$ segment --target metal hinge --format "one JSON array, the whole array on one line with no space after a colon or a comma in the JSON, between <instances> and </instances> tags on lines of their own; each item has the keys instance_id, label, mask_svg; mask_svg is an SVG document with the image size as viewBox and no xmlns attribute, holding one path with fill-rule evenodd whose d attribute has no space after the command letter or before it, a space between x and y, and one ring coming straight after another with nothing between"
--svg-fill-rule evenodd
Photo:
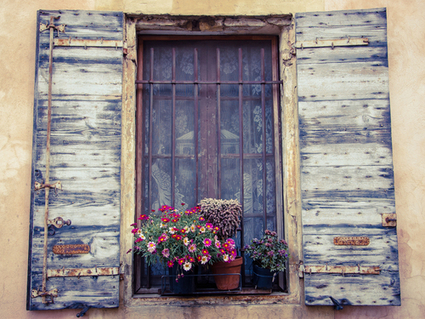
<instances>
[{"instance_id":1,"label":"metal hinge","mask_svg":"<svg viewBox=\"0 0 425 319\"><path fill-rule=\"evenodd\" d=\"M52 184L46 183L47 184L36 182L34 184L34 190L36 191L47 188L52 188L56 190L62 190L62 186L61 181L58 181Z\"/></svg>"},{"instance_id":2,"label":"metal hinge","mask_svg":"<svg viewBox=\"0 0 425 319\"><path fill-rule=\"evenodd\" d=\"M358 265L354 266L343 266L321 265L303 265L303 261L300 261L298 269L299 277L302 278L304 277L304 274L323 273L332 274L340 274L343 276L346 274L373 275L379 275L382 269L378 266L362 266Z\"/></svg>"},{"instance_id":3,"label":"metal hinge","mask_svg":"<svg viewBox=\"0 0 425 319\"><path fill-rule=\"evenodd\" d=\"M365 46L369 44L369 39L367 38L352 38L348 37L344 39L342 39L320 40L316 38L316 40L306 41L299 41L295 43L295 48L299 49L310 48L326 47L330 47L333 49L334 47L353 46Z\"/></svg>"}]
</instances>

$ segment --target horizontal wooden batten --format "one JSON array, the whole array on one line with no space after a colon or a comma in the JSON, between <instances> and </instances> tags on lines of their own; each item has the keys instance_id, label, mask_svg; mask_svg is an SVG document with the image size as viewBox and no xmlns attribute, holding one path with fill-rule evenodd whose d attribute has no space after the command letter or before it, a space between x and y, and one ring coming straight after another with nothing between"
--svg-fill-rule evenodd
<instances>
[{"instance_id":1,"label":"horizontal wooden batten","mask_svg":"<svg viewBox=\"0 0 425 319\"><path fill-rule=\"evenodd\" d=\"M304 273L309 274L316 273L339 274L343 275L346 274L375 275L379 275L381 271L380 266L345 266L311 265L305 265L304 268Z\"/></svg>"},{"instance_id":2,"label":"horizontal wooden batten","mask_svg":"<svg viewBox=\"0 0 425 319\"><path fill-rule=\"evenodd\" d=\"M85 268L63 269L47 269L47 277L72 277L95 276L113 276L119 274L119 267L96 267L92 268Z\"/></svg>"},{"instance_id":3,"label":"horizontal wooden batten","mask_svg":"<svg viewBox=\"0 0 425 319\"><path fill-rule=\"evenodd\" d=\"M123 41L115 40L92 39L74 39L68 38L70 39L54 39L54 45L57 46L79 47L112 47L119 48L123 47Z\"/></svg>"},{"instance_id":4,"label":"horizontal wooden batten","mask_svg":"<svg viewBox=\"0 0 425 319\"><path fill-rule=\"evenodd\" d=\"M299 49L308 48L326 47L330 47L355 46L365 46L369 44L369 39L367 38L348 38L344 39L321 40L318 39L310 41L302 41L296 42L295 47Z\"/></svg>"}]
</instances>

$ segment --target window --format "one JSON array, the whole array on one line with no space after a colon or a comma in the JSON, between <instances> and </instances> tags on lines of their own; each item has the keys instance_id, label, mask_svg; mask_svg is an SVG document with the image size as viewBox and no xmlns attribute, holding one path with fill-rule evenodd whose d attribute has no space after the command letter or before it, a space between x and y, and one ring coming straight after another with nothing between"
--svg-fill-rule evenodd
<instances>
[{"instance_id":1,"label":"window","mask_svg":"<svg viewBox=\"0 0 425 319\"><path fill-rule=\"evenodd\" d=\"M243 206L243 219L236 239L239 249L256 237L261 237L265 229L276 230L282 234L282 212L277 210L277 201L281 199L282 190L275 177L281 173L280 166L279 117L278 106L279 88L277 60L277 39L273 37L231 37L188 38L164 37L141 37L139 51L140 65L138 79L139 89L138 106L141 110L138 119L138 152L137 167L141 180L138 193L139 214L156 210L163 205L176 206L183 202L193 207L203 198L239 199ZM159 286L163 270L161 265L149 267L139 260L138 268L139 292L150 292ZM250 285L251 264L249 259L245 259L242 281L245 287Z\"/></svg>"}]
</instances>

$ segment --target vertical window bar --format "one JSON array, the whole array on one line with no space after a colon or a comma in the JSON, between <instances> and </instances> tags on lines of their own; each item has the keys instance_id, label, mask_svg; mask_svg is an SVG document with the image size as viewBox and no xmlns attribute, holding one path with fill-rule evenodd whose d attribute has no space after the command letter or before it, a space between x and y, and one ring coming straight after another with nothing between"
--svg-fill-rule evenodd
<instances>
[{"instance_id":1,"label":"vertical window bar","mask_svg":"<svg viewBox=\"0 0 425 319\"><path fill-rule=\"evenodd\" d=\"M198 49L194 47L194 104L194 113L195 115L194 132L195 150L194 150L196 170L195 189L195 204L199 203L199 190L198 192L199 185L198 176L199 172L198 153L198 123L198 106L199 102L198 91Z\"/></svg>"},{"instance_id":2,"label":"vertical window bar","mask_svg":"<svg viewBox=\"0 0 425 319\"><path fill-rule=\"evenodd\" d=\"M153 83L151 82L149 85L149 96L150 102L149 109L150 107L149 116L149 148L148 152L149 160L149 186L148 205L149 209L152 209L152 200L151 196L152 190L152 155L153 121L153 105L154 101L153 92ZM154 48L151 48L150 65L150 81L154 81L154 70L153 66L154 64ZM147 265L147 274L146 283L148 288L150 288L150 279L151 267Z\"/></svg>"},{"instance_id":3,"label":"vertical window bar","mask_svg":"<svg viewBox=\"0 0 425 319\"><path fill-rule=\"evenodd\" d=\"M239 54L238 58L239 66L239 94L238 92L239 100L239 129L240 133L239 142L239 149L240 171L240 180L241 186L240 195L240 199L242 207L242 212L244 212L244 175L243 177L244 170L243 155L244 151L243 146L243 68L242 61L243 57L242 52L242 48L239 48ZM241 232L240 236L241 244L241 248L245 247L244 246L244 217L242 213L241 224ZM245 283L245 267L243 262L242 265L242 282ZM244 255L242 251L242 256L244 259Z\"/></svg>"},{"instance_id":4,"label":"vertical window bar","mask_svg":"<svg viewBox=\"0 0 425 319\"><path fill-rule=\"evenodd\" d=\"M216 49L217 55L217 131L218 163L217 185L218 191L218 198L221 198L221 89L220 80L221 82L220 75L220 49L218 48Z\"/></svg>"},{"instance_id":5,"label":"vertical window bar","mask_svg":"<svg viewBox=\"0 0 425 319\"><path fill-rule=\"evenodd\" d=\"M264 47L261 50L261 81L263 82L261 85L261 97L262 119L263 124L262 127L263 143L262 147L262 151L263 173L263 208L264 220L263 231L267 230L267 217L266 194L266 183L267 185L266 176L266 171L267 167L266 158L266 126L265 103L265 82L264 84L265 78L265 58Z\"/></svg>"},{"instance_id":6,"label":"vertical window bar","mask_svg":"<svg viewBox=\"0 0 425 319\"><path fill-rule=\"evenodd\" d=\"M171 159L172 164L171 179L171 187L172 201L171 206L175 208L175 180L176 176L175 171L175 142L176 144L175 137L175 126L176 104L176 82L175 84L176 78L176 61L175 48L172 48L172 126L171 135L172 140Z\"/></svg>"}]
</instances>

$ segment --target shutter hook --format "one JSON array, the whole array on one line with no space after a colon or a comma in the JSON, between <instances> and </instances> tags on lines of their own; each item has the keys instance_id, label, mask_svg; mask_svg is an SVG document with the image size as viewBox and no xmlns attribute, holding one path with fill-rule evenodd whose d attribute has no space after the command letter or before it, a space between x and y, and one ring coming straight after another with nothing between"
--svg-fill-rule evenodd
<instances>
[{"instance_id":1,"label":"shutter hook","mask_svg":"<svg viewBox=\"0 0 425 319\"><path fill-rule=\"evenodd\" d=\"M334 309L337 310L341 310L343 309L343 305L342 307L341 303L331 296L328 298L330 298L334 305Z\"/></svg>"},{"instance_id":2,"label":"shutter hook","mask_svg":"<svg viewBox=\"0 0 425 319\"><path fill-rule=\"evenodd\" d=\"M87 306L84 306L83 310L75 316L78 317L76 318L83 317L89 309L91 307Z\"/></svg>"}]
</instances>

